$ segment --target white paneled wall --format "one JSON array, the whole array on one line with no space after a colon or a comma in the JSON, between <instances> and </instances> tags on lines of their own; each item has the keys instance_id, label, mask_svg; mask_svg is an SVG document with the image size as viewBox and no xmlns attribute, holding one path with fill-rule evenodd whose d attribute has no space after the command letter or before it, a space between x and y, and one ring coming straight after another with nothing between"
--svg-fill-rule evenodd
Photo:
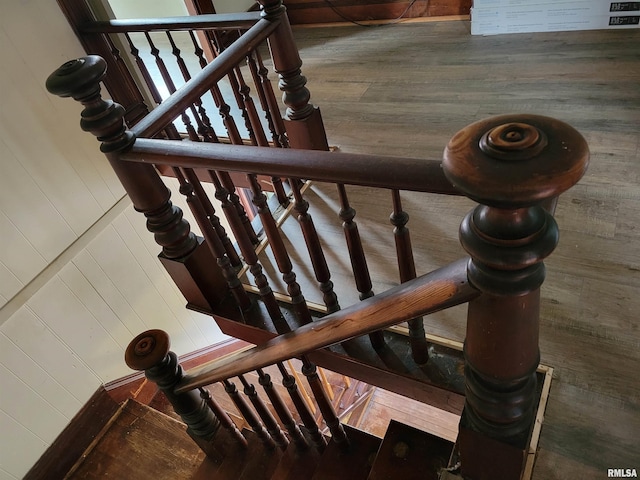
<instances>
[{"instance_id":1,"label":"white paneled wall","mask_svg":"<svg viewBox=\"0 0 640 480\"><path fill-rule=\"evenodd\" d=\"M156 258L158 248L144 226L144 218L132 209L108 163L99 152L96 140L79 129L80 106L71 100L52 97L43 89L47 75L62 63L84 53L55 3L48 0L0 1L0 147L0 480L21 478L101 384L130 373L123 360L124 349L131 338L146 328L164 328L171 334L174 350L180 355L217 342L224 338L210 318L185 310L185 301Z\"/></svg>"}]
</instances>

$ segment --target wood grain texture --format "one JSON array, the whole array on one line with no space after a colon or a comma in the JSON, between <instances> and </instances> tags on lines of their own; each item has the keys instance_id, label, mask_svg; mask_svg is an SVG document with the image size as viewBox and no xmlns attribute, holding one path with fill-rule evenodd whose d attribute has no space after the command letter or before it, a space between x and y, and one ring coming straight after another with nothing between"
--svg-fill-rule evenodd
<instances>
[{"instance_id":1,"label":"wood grain texture","mask_svg":"<svg viewBox=\"0 0 640 480\"><path fill-rule=\"evenodd\" d=\"M490 115L525 112L555 117L572 125L587 139L591 153L591 166L579 184L561 196L556 212L561 234L560 245L547 261L547 279L542 288L541 337L542 361L556 368L540 442L540 453L534 469L533 479L598 478L618 464L638 465L637 434L640 429L640 384L635 380L640 363L640 330L638 320L640 276L639 220L640 138L637 127L640 122L640 62L639 31L603 31L470 37L467 22L442 22L374 28L342 27L295 30L314 103L321 106L330 144L350 152L437 158L452 135L462 127ZM448 261L455 257L457 226L471 204L455 199L416 194L408 204L403 194L404 209L408 212L414 250L424 249L426 259L437 265L439 256ZM392 210L389 198L377 198L372 191L353 189L349 198L357 211L365 249L375 254L393 244L386 217ZM426 331L451 338L463 339L465 311L461 309L432 315L425 320ZM392 266L372 274L375 281L397 281L397 271ZM329 219L324 231L318 215L314 219L321 237L335 227ZM337 292L341 292L340 276L332 272ZM344 262L339 245L330 251ZM425 263L416 252L418 270ZM367 235L366 224L377 234ZM318 214L312 202L311 215Z\"/></svg>"}]
</instances>

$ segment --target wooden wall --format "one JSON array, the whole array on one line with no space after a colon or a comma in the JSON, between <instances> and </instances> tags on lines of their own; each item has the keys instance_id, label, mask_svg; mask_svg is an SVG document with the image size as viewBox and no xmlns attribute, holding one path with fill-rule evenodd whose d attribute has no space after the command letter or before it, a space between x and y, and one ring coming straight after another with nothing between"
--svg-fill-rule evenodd
<instances>
[{"instance_id":1,"label":"wooden wall","mask_svg":"<svg viewBox=\"0 0 640 480\"><path fill-rule=\"evenodd\" d=\"M0 480L20 479L100 384L130 373L123 360L124 347L143 328L167 328L173 339L173 349L181 355L224 339L211 319L184 309L184 300L155 258L158 250L142 219L133 209L92 136L79 130L80 106L73 101L50 96L43 87L48 74L65 61L85 54L55 3L48 0L34 0L23 2L2 2L0 8L0 135L0 433Z\"/></svg>"},{"instance_id":2,"label":"wooden wall","mask_svg":"<svg viewBox=\"0 0 640 480\"><path fill-rule=\"evenodd\" d=\"M458 15L469 15L472 0L417 0L412 6L410 1L402 0L284 0L290 20L292 24L308 24L321 23L344 22L346 18L357 21L389 19L395 19L404 14L403 18L428 17Z\"/></svg>"}]
</instances>

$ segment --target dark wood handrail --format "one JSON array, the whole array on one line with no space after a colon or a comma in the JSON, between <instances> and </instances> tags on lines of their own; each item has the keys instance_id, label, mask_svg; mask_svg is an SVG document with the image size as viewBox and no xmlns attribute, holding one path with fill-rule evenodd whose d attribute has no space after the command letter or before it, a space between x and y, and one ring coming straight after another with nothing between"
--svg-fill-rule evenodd
<instances>
[{"instance_id":1,"label":"dark wood handrail","mask_svg":"<svg viewBox=\"0 0 640 480\"><path fill-rule=\"evenodd\" d=\"M268 37L279 26L279 20L269 20L261 19L256 24L200 71L161 104L135 125L132 130L137 137L152 137L162 130L196 101L214 84L221 80L233 68L244 60L246 56Z\"/></svg>"},{"instance_id":2,"label":"dark wood handrail","mask_svg":"<svg viewBox=\"0 0 640 480\"><path fill-rule=\"evenodd\" d=\"M289 359L351 338L369 333L419 316L426 315L446 308L464 303L478 296L479 292L467 281L466 265L469 259L463 259L390 289L385 292L327 316L323 319L300 327L294 331L274 338L261 345L218 361L213 361L186 372L182 380L176 385L175 393L181 393Z\"/></svg>"},{"instance_id":3,"label":"dark wood handrail","mask_svg":"<svg viewBox=\"0 0 640 480\"><path fill-rule=\"evenodd\" d=\"M128 161L214 170L234 171L303 179L342 184L359 185L381 188L456 195L461 195L443 174L440 161L420 159L310 150L277 149L217 143L191 142L138 138L131 149L121 154L119 158Z\"/></svg>"},{"instance_id":4,"label":"dark wood handrail","mask_svg":"<svg viewBox=\"0 0 640 480\"><path fill-rule=\"evenodd\" d=\"M212 14L191 16L135 19L116 19L87 23L79 27L80 33L119 33L165 31L205 30L226 29L249 29L261 19L261 12L244 12L246 13L223 14Z\"/></svg>"}]
</instances>

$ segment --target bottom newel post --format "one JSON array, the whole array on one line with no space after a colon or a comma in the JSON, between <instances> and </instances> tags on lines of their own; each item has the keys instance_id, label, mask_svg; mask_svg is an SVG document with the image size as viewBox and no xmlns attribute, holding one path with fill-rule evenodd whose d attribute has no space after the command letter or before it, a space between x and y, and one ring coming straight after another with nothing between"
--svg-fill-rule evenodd
<instances>
[{"instance_id":1,"label":"bottom newel post","mask_svg":"<svg viewBox=\"0 0 640 480\"><path fill-rule=\"evenodd\" d=\"M550 212L554 199L577 182L586 170L589 154L585 139L570 126L552 118L530 115L510 115L490 118L473 124L458 132L446 147L443 163L444 173L456 188L480 204L463 219L460 229L460 241L470 256L467 271L469 282L483 294L469 302L464 350L465 364L465 403L458 440L462 477L471 480L520 480L523 474L536 414L539 390L536 383L536 371L540 361L539 342L540 289L545 277L544 259L552 253L559 239L558 227Z\"/></svg>"},{"instance_id":2,"label":"bottom newel post","mask_svg":"<svg viewBox=\"0 0 640 480\"><path fill-rule=\"evenodd\" d=\"M177 394L173 390L175 386L183 377L183 371L174 352L170 351L170 342L168 334L161 330L150 330L140 334L131 341L125 352L125 362L132 369L145 372L146 378L155 383L187 426L187 433L210 459L221 460L223 456L221 451L215 444L216 436L220 429L221 423L201 396L198 390Z\"/></svg>"}]
</instances>

